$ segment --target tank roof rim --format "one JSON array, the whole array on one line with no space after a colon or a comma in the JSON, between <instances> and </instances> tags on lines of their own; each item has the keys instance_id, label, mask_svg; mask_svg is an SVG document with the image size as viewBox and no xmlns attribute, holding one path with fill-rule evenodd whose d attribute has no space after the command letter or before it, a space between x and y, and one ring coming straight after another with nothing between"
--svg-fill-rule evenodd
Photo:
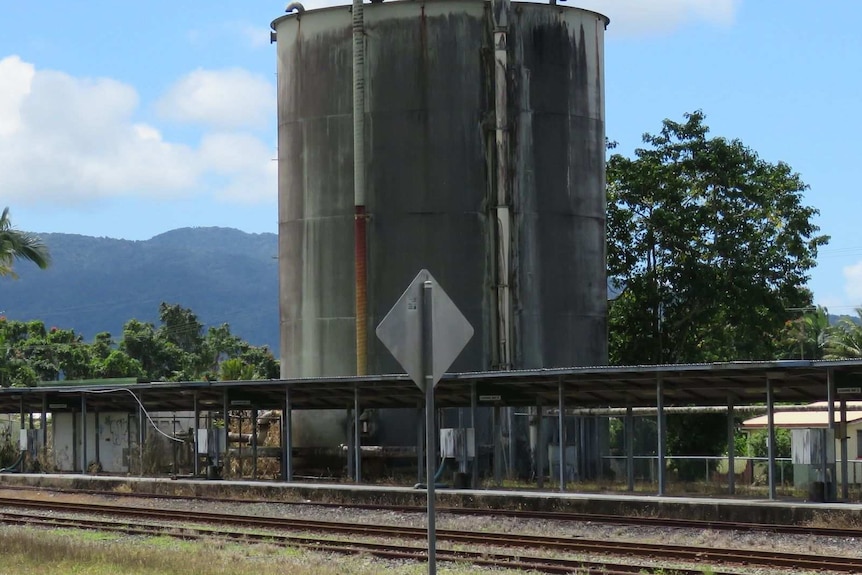
<instances>
[{"instance_id":1,"label":"tank roof rim","mask_svg":"<svg viewBox=\"0 0 862 575\"><path fill-rule=\"evenodd\" d=\"M304 15L325 12L332 12L345 9L352 11L352 4L347 3L336 6L330 6L312 9L308 9L302 13L295 12L282 15L275 19L270 23L270 27L273 31L277 31L277 25L286 20L300 18ZM555 8L561 10L575 10L594 15L603 20L606 28L610 23L610 18L602 13L592 10L576 6L566 6L558 4L554 5L537 2L514 1L512 4L520 7L533 5L538 6L546 6ZM426 4L461 3L490 3L490 0L421 0L418 2L415 0L391 0L387 2L374 3L364 2L364 9L376 9L384 4L389 5L396 2L406 2Z\"/></svg>"}]
</instances>

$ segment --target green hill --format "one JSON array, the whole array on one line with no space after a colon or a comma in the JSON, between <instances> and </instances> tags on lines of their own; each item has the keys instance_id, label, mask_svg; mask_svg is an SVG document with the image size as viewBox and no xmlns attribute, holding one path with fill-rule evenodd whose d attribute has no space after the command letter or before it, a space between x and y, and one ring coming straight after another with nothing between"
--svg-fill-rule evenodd
<instances>
[{"instance_id":1,"label":"green hill","mask_svg":"<svg viewBox=\"0 0 862 575\"><path fill-rule=\"evenodd\" d=\"M255 345L267 345L278 354L278 286L276 234L250 234L228 228L183 228L164 233L143 242L67 234L39 234L51 250L53 264L45 271L25 262L15 264L19 279L0 278L0 314L15 320L41 319L49 326L73 329L89 340L97 333L107 331L119 340L123 324L130 318L157 323L159 302L176 303L193 310L204 325L230 324L232 332Z\"/></svg>"}]
</instances>

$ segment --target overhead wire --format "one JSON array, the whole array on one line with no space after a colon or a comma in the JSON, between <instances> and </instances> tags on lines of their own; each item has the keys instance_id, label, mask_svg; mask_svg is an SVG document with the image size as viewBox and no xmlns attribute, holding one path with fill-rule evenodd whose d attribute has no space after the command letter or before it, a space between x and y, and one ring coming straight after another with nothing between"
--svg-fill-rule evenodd
<instances>
[{"instance_id":1,"label":"overhead wire","mask_svg":"<svg viewBox=\"0 0 862 575\"><path fill-rule=\"evenodd\" d=\"M133 391L129 388L122 388L99 390L84 390L71 388L69 389L63 389L56 391L59 393L82 394L103 394L121 392L128 392L139 406L142 412L155 430L168 439L174 441L181 443L186 443L185 440L164 433L155 423L141 401Z\"/></svg>"}]
</instances>

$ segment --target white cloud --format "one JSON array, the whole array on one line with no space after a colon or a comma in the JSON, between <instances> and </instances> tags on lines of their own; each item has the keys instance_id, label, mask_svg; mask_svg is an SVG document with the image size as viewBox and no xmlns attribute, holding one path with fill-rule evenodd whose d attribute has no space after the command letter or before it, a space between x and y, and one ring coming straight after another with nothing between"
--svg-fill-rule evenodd
<instances>
[{"instance_id":1,"label":"white cloud","mask_svg":"<svg viewBox=\"0 0 862 575\"><path fill-rule=\"evenodd\" d=\"M157 127L137 120L138 96L133 87L111 79L82 79L59 72L41 70L15 56L0 59L0 164L0 197L8 204L31 205L47 202L73 204L109 197L132 196L151 198L172 198L207 193L220 198L254 201L275 200L275 180L269 177L272 152L258 137L245 133L206 133L199 144L169 141ZM251 190L241 195L236 192L237 184ZM259 190L253 186L267 186L267 190Z\"/></svg>"},{"instance_id":2,"label":"white cloud","mask_svg":"<svg viewBox=\"0 0 862 575\"><path fill-rule=\"evenodd\" d=\"M254 48L264 47L270 45L270 34L271 30L269 26L255 26L248 24L237 23L235 27L240 36L245 39L250 46Z\"/></svg>"},{"instance_id":3,"label":"white cloud","mask_svg":"<svg viewBox=\"0 0 862 575\"><path fill-rule=\"evenodd\" d=\"M213 172L228 178L226 184L220 187L216 197L224 201L234 201L244 203L256 203L262 201L272 201L276 199L277 189L277 162L273 161L277 150L265 146L261 140L247 134L237 133L218 133L206 136L201 143L200 153L203 161L212 168Z\"/></svg>"},{"instance_id":4,"label":"white cloud","mask_svg":"<svg viewBox=\"0 0 862 575\"><path fill-rule=\"evenodd\" d=\"M842 271L845 281L844 290L848 299L858 305L862 300L862 261L852 265L844 267Z\"/></svg>"},{"instance_id":5,"label":"white cloud","mask_svg":"<svg viewBox=\"0 0 862 575\"><path fill-rule=\"evenodd\" d=\"M30 87L35 70L32 65L22 62L19 57L13 56L0 61L0 84L2 88L0 92L0 136L11 134L20 128L20 110L22 102L30 92Z\"/></svg>"},{"instance_id":6,"label":"white cloud","mask_svg":"<svg viewBox=\"0 0 862 575\"><path fill-rule=\"evenodd\" d=\"M220 23L189 29L186 33L187 41L195 48L204 50L216 44L223 46L226 42L235 45L237 49L251 49L256 50L270 46L270 36L271 28L267 25L257 25L244 21L226 21ZM307 4L306 7L310 9L311 5Z\"/></svg>"},{"instance_id":7,"label":"white cloud","mask_svg":"<svg viewBox=\"0 0 862 575\"><path fill-rule=\"evenodd\" d=\"M263 77L238 68L216 71L198 69L186 75L171 87L166 94L157 104L159 115L172 120L225 128L234 128L246 126L262 126L275 115L275 87Z\"/></svg>"},{"instance_id":8,"label":"white cloud","mask_svg":"<svg viewBox=\"0 0 862 575\"><path fill-rule=\"evenodd\" d=\"M611 21L608 31L609 37L644 35L670 32L689 22L701 21L724 26L732 24L741 0L616 0L612 1L602 0L574 0L573 5L599 12L609 17Z\"/></svg>"}]
</instances>

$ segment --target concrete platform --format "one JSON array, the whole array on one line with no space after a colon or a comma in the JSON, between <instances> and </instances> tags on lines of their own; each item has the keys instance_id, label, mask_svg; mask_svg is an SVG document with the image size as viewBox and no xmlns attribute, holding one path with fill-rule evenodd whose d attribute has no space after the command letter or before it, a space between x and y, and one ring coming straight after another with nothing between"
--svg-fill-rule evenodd
<instances>
[{"instance_id":1,"label":"concrete platform","mask_svg":"<svg viewBox=\"0 0 862 575\"><path fill-rule=\"evenodd\" d=\"M862 520L862 504L828 503L811 503L789 500L690 497L525 490L462 490L437 488L438 506L501 509L511 509L660 517L773 524L801 524L812 521L853 526ZM267 499L283 502L355 503L423 506L427 503L424 490L405 487L348 484L188 479L150 478L71 474L28 474L0 473L0 486L29 486L66 489L81 489L164 495Z\"/></svg>"}]
</instances>

